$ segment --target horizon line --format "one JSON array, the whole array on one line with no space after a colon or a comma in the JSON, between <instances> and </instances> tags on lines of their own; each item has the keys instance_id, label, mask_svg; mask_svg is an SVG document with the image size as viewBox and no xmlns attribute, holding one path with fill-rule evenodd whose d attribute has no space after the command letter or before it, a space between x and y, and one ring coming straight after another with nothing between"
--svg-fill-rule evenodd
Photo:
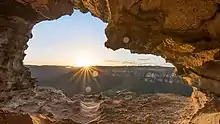
<instances>
[{"instance_id":1,"label":"horizon line","mask_svg":"<svg viewBox=\"0 0 220 124\"><path fill-rule=\"evenodd\" d=\"M151 66L156 67L174 67L176 66L172 66L158 65L92 65L89 67L99 66L114 67L123 67L127 66L128 67L133 67L131 66L135 67L133 66L142 67L147 67ZM76 66L72 65L62 65L48 64L50 65L44 64L23 64L26 66L55 66L70 67L80 67L82 66L78 66L74 65Z\"/></svg>"}]
</instances>

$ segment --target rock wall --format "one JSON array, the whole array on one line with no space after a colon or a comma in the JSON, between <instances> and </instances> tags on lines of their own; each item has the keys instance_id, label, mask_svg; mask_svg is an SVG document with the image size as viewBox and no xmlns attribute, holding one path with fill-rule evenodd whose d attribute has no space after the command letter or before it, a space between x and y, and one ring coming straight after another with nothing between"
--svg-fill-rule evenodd
<instances>
[{"instance_id":1,"label":"rock wall","mask_svg":"<svg viewBox=\"0 0 220 124\"><path fill-rule=\"evenodd\" d=\"M61 15L70 14L72 13L73 5L68 3L71 1L61 1L64 2L59 4L55 1L35 1L31 0L29 1L1 0L0 3L0 91L19 89L23 89L33 87L35 86L35 80L31 79L31 75L27 68L25 68L22 62L25 56L24 50L28 48L27 43L32 36L31 30L36 23L45 20L51 20L60 17ZM64 6L60 6L60 4L63 5Z\"/></svg>"},{"instance_id":2,"label":"rock wall","mask_svg":"<svg viewBox=\"0 0 220 124\"><path fill-rule=\"evenodd\" d=\"M121 48L129 49L133 53L139 53L160 55L177 67L178 72L188 84L207 94L202 94L196 91L193 96L196 100L195 104L198 104L198 111L192 119L201 114L207 112L219 112L219 98L212 95L206 95L213 92L216 95L220 95L220 7L220 0L0 0L0 91L33 88L35 85L35 80L31 79L30 72L24 66L22 62L25 55L23 50L27 49L27 42L32 36L31 31L34 25L40 21L56 19L64 15L71 15L74 9L79 9L82 13L90 12L95 16L108 23L108 25L105 31L108 40L105 42L105 46L114 50Z\"/></svg>"},{"instance_id":3,"label":"rock wall","mask_svg":"<svg viewBox=\"0 0 220 124\"><path fill-rule=\"evenodd\" d=\"M14 9L16 10L11 10L15 7L12 6L13 4L8 1L1 1L0 4L0 91L5 90L17 89L21 89L31 87L35 86L34 85L34 80L31 79L31 75L27 68L25 68L22 62L24 58L25 54L24 51L27 47L27 41L32 37L31 32L30 34L32 28L30 26L31 24L22 17L25 15L25 8L21 11L21 6ZM21 15L14 15L15 12L17 12Z\"/></svg>"},{"instance_id":4,"label":"rock wall","mask_svg":"<svg viewBox=\"0 0 220 124\"><path fill-rule=\"evenodd\" d=\"M220 69L219 52L220 45L218 35L220 30L216 27L220 27L219 14L219 5L218 1L210 0L171 0L167 1L163 0L148 0L130 1L130 2L121 0L116 12L111 14L117 16L110 16L112 17L106 30L106 33L108 40L105 44L108 48L117 49L122 47L131 50L131 52L148 54L149 53L159 55L163 57L168 61L174 64L177 68L179 74L183 76L189 84L204 90L218 94L220 94L220 91L216 88L220 86L219 73Z\"/></svg>"},{"instance_id":5,"label":"rock wall","mask_svg":"<svg viewBox=\"0 0 220 124\"><path fill-rule=\"evenodd\" d=\"M1 90L20 89L34 86L34 81L30 78L30 74L26 68L23 65L22 61L25 55L24 51L27 47L27 41L32 37L31 30L34 25L39 22L45 20L53 20L65 15L71 15L74 9L78 9L82 12L86 12L90 11L93 15L108 23L108 27L106 29L106 35L108 39L105 44L106 47L115 50L121 48L130 49L132 53L139 53L160 55L168 61L173 63L178 69L178 74L182 75L188 84L207 92L211 92L220 95L220 39L220 0L132 0L1 0L0 3L0 58L0 80Z\"/></svg>"}]
</instances>

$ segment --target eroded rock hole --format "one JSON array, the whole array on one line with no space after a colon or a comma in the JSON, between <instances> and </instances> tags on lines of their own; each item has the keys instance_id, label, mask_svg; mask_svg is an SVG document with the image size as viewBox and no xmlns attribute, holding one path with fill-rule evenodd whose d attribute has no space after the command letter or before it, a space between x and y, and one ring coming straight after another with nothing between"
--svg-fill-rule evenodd
<instances>
[{"instance_id":1,"label":"eroded rock hole","mask_svg":"<svg viewBox=\"0 0 220 124\"><path fill-rule=\"evenodd\" d=\"M33 30L34 37L29 42L29 47L26 52L27 56L24 61L30 69L32 73L32 77L36 78L39 86L47 86L62 90L66 95L71 96L77 93L95 94L96 93L105 93L112 92L114 95L118 91L126 89L140 94L147 93L174 93L190 97L193 89L183 83L180 77L175 74L175 68L172 64L166 63L163 58L152 55L145 55L131 54L128 50L122 49L114 51L104 48L104 42L106 39L104 35L104 28L106 28L106 24L93 17L89 14L82 14L76 11L71 17L63 17L60 19L53 21L38 23ZM121 43L128 44L133 41L128 36L123 36Z\"/></svg>"},{"instance_id":2,"label":"eroded rock hole","mask_svg":"<svg viewBox=\"0 0 220 124\"><path fill-rule=\"evenodd\" d=\"M104 48L104 42L106 39L104 35L104 29L107 25L88 14L84 15L76 11L71 17L66 16L54 21L46 22L42 22L36 25L33 30L33 37L28 43L29 48L25 52L27 55L24 61L26 67L30 69L33 78L37 79L37 86L36 90L30 90L14 96L11 101L6 103L3 107L25 112L30 112L33 114L41 114L48 117L61 120L68 116L76 122L81 123L87 123L95 118L97 122L105 121L107 122L112 121L112 117L108 117L103 119L97 117L112 116L119 119L114 120L114 123L121 121L128 123L128 121L135 122L144 123L151 120L157 119L158 122L164 123L168 121L177 121L181 117L186 115L186 113L181 113L174 116L170 114L163 114L169 111L181 111L190 103L187 99L191 96L192 88L184 83L180 77L175 74L176 69L172 64L168 63L161 57L150 55L145 55L133 54L129 51L124 49L114 51ZM120 42L123 44L133 44L132 37L125 35ZM22 101L22 106L11 105L18 102L18 99ZM133 117L128 115L125 110L131 109ZM125 116L129 116L129 118L121 116L117 111L121 111ZM157 116L153 116L154 112L161 113ZM141 108L144 113L140 112L137 108ZM111 105L113 110L107 110ZM151 107L156 104L158 107ZM148 115L145 113L151 113ZM169 117L171 119L165 119Z\"/></svg>"},{"instance_id":3,"label":"eroded rock hole","mask_svg":"<svg viewBox=\"0 0 220 124\"><path fill-rule=\"evenodd\" d=\"M219 52L219 1L200 1L194 0L182 2L174 0L169 2L157 0L155 1L142 0L136 1L91 1L70 0L60 1L49 1L9 0L0 2L0 23L0 40L1 54L0 81L1 99L0 123L8 123L10 119L14 120L19 119L14 123L24 123L20 118L27 118L27 123L37 122L38 120L45 121L52 123L76 123L97 123L101 122L108 123L169 123L178 123L187 120L194 123L214 123L219 121L218 97L219 91L219 62L217 59ZM170 95L162 93L156 95L155 93L165 88L174 86L174 82L167 81L166 75L160 84L161 75L155 78L155 70L168 69L164 67L155 68L151 66L150 69L154 71L149 74L141 73L145 71L149 72L149 67L130 67L125 66L116 68L100 66L93 66L98 70L91 70L92 79L96 79L108 73L110 79L120 77L124 83L119 83L115 84L118 80L112 81L105 77L103 81L110 82L111 85L102 84L98 86L100 80L95 80L88 85L90 79L86 78L78 79L83 85L76 92L72 89L67 92L59 85L53 86L57 89L37 87L34 89L36 82L31 76L29 70L23 65L22 61L25 55L26 43L31 36L31 30L33 25L44 20L53 20L58 18L63 15L72 13L73 8L86 12L90 11L92 15L97 17L104 21L109 23L105 31L107 38L105 46L114 50L122 48L129 49L131 53L161 55L176 66L185 82L190 85L197 87L193 93L192 97L198 111L194 114L185 96ZM54 36L53 40L47 40L46 48L57 46L59 50L55 55L52 49L49 57L45 55L48 53L41 49L40 57L44 57L50 60L50 56L56 55L61 66L63 58L59 56L62 52L61 48L66 45L56 44L56 40L65 42L69 40L64 38L60 39L51 31ZM76 64L67 60L65 68L74 77L69 78L67 72L64 78L70 79L70 84L62 80L62 85L67 83L70 89L75 76L72 65ZM85 72L90 72L91 59L79 59L78 66L83 66L74 70L79 72L82 68ZM159 84L156 91L149 92L145 92L145 86L150 83L149 76L152 80L151 85ZM132 56L127 56L128 60L121 63L139 65L131 60ZM126 54L115 51L116 55L121 55L120 58L126 58ZM82 54L78 51L80 58L92 53L92 52ZM66 58L75 58L73 54L69 54ZM53 82L51 86L57 81L60 81L58 76ZM68 115L71 120L62 120ZM174 111L182 111L173 116ZM41 114L50 118L46 119L38 114ZM24 111L32 115L23 115ZM143 58L147 56L151 59L152 55L145 55ZM10 110L16 113L4 112ZM90 50L87 48L83 48L83 51ZM91 24L84 29L88 30ZM172 78L179 77L174 74ZM104 87L108 87L106 89L98 90ZM63 53L73 53L65 49L68 51ZM90 57L96 59L101 57ZM62 31L68 34L69 31ZM43 34L50 34L47 31ZM43 76L46 76L52 73L48 73ZM96 87L92 86L96 82ZM126 82L136 82L130 84ZM116 84L116 88L111 86ZM67 98L61 90L68 96ZM111 62L116 60L109 59ZM173 74L174 68L172 68L172 75ZM121 91L122 86L125 90ZM80 45L77 48L82 49ZM78 93L85 95L76 95ZM127 80L123 80L125 76ZM40 85L40 81L36 84ZM89 121L95 118L92 122ZM148 115L142 113L149 113ZM98 39L92 39L98 41Z\"/></svg>"}]
</instances>

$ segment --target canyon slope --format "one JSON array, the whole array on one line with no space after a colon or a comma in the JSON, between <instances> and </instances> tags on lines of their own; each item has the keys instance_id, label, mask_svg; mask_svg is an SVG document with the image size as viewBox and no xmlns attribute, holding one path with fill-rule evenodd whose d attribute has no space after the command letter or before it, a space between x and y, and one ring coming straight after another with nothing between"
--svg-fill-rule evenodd
<instances>
[{"instance_id":1,"label":"canyon slope","mask_svg":"<svg viewBox=\"0 0 220 124\"><path fill-rule=\"evenodd\" d=\"M147 93L173 93L190 97L193 89L182 81L181 78L175 75L175 67L146 66L95 66L83 68L84 67L76 67L54 66L33 66L29 65L30 71L32 72L32 76L38 80L37 85L42 86L51 87L62 90L67 96L72 96L80 93L84 94L86 87L91 87L92 91L90 92L93 94L104 92L105 93L110 93L114 94L118 91L126 89L127 90L142 94ZM97 75L93 76L93 72L97 72Z\"/></svg>"}]
</instances>

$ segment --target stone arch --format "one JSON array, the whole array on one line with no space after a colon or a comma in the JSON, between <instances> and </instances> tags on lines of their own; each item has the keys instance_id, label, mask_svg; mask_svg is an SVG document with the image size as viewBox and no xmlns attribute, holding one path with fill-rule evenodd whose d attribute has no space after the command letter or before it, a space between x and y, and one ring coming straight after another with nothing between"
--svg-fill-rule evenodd
<instances>
[{"instance_id":1,"label":"stone arch","mask_svg":"<svg viewBox=\"0 0 220 124\"><path fill-rule=\"evenodd\" d=\"M36 23L45 20L53 20L65 15L69 15L73 13L73 9L79 9L82 13L90 11L92 15L98 17L103 21L109 23L105 31L108 39L105 44L105 46L114 50L121 48L130 49L132 52L139 53L160 55L177 67L179 75L181 74L187 83L200 89L207 92L212 92L218 95L220 94L220 76L219 78L220 70L220 46L219 37L220 31L219 0L213 0L206 1L202 0L192 0L188 1L174 0L169 1L161 0L156 0L152 1L146 0L133 0L129 1L125 0L10 0L0 1L0 68L1 90L22 89L32 87L34 87L35 81L31 78L30 73L27 68L25 68L22 62L25 56L24 51L27 47L27 41L32 37L31 30ZM125 37L129 39L129 43L124 43L123 40Z\"/></svg>"}]
</instances>

